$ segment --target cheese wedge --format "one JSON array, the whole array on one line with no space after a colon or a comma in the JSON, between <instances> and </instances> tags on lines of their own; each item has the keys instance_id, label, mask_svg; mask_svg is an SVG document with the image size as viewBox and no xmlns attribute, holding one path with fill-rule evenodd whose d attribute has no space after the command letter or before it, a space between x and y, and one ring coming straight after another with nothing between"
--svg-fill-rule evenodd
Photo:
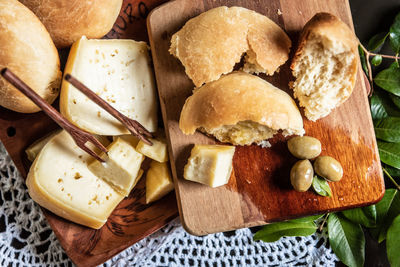
<instances>
[{"instance_id":1,"label":"cheese wedge","mask_svg":"<svg viewBox=\"0 0 400 267\"><path fill-rule=\"evenodd\" d=\"M131 134L127 135L123 135L117 136L113 136L113 140L114 142L117 138L121 138L129 143L134 147L136 148L136 147L140 140L139 138Z\"/></svg>"},{"instance_id":2,"label":"cheese wedge","mask_svg":"<svg viewBox=\"0 0 400 267\"><path fill-rule=\"evenodd\" d=\"M89 163L88 168L98 177L104 180L114 187L114 189L118 191L125 196L129 195L131 189L136 180L142 163L144 159L143 155L135 150L135 148L128 142L121 138L117 138L107 147L108 151L108 157L103 153L99 156L106 160L102 163L94 159Z\"/></svg>"},{"instance_id":3,"label":"cheese wedge","mask_svg":"<svg viewBox=\"0 0 400 267\"><path fill-rule=\"evenodd\" d=\"M29 161L33 162L42 149L49 140L55 135L61 131L59 129L48 134L37 140L28 147L25 151L26 154Z\"/></svg>"},{"instance_id":4,"label":"cheese wedge","mask_svg":"<svg viewBox=\"0 0 400 267\"><path fill-rule=\"evenodd\" d=\"M146 156L156 161L161 162L167 162L168 160L167 146L165 141L163 141L155 139L150 139L152 143L152 146L148 145L141 140L138 143L136 150Z\"/></svg>"},{"instance_id":5,"label":"cheese wedge","mask_svg":"<svg viewBox=\"0 0 400 267\"><path fill-rule=\"evenodd\" d=\"M158 200L170 192L174 189L174 187L169 168L169 166L166 162L160 163L156 161L152 161L149 169L146 176L146 202L147 204Z\"/></svg>"},{"instance_id":6,"label":"cheese wedge","mask_svg":"<svg viewBox=\"0 0 400 267\"><path fill-rule=\"evenodd\" d=\"M79 148L75 143L69 134L65 131L62 131L53 137L43 148L31 167L26 182L29 193L33 200L45 208L60 216L73 222L97 229L102 227L113 210L124 197L116 191L107 183L95 176L87 167L87 163L92 157Z\"/></svg>"},{"instance_id":7,"label":"cheese wedge","mask_svg":"<svg viewBox=\"0 0 400 267\"><path fill-rule=\"evenodd\" d=\"M144 173L143 169L140 169L136 178L134 182L129 190L130 193L136 185L140 180L142 177Z\"/></svg>"},{"instance_id":8,"label":"cheese wedge","mask_svg":"<svg viewBox=\"0 0 400 267\"><path fill-rule=\"evenodd\" d=\"M115 108L125 115L140 122L148 131L153 132L157 130L157 105L153 73L151 69L147 43L124 39L113 40L89 40L83 37L72 45L64 73L70 73ZM84 95L70 84L64 80L62 86L60 100L60 110L65 117L80 128L92 133L103 135L121 135L130 133L121 123Z\"/></svg>"},{"instance_id":9,"label":"cheese wedge","mask_svg":"<svg viewBox=\"0 0 400 267\"><path fill-rule=\"evenodd\" d=\"M214 188L228 183L232 170L232 161L235 150L235 146L215 145L195 145L192 150L190 158L184 168L184 179L204 184Z\"/></svg>"}]
</instances>

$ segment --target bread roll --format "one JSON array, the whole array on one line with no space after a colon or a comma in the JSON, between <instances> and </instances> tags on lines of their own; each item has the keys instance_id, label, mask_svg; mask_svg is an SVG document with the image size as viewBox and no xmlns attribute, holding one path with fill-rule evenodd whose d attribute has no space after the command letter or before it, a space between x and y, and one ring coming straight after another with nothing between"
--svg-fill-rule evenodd
<instances>
[{"instance_id":1,"label":"bread roll","mask_svg":"<svg viewBox=\"0 0 400 267\"><path fill-rule=\"evenodd\" d=\"M286 93L260 78L256 76L242 72L235 72L222 77L216 81L208 83L194 91L193 95L188 98L185 103L180 116L179 127L186 134L193 134L197 128L209 134L213 135L222 142L226 142L238 145L249 145L253 143L257 143L270 138L281 129L284 136L295 134L300 135L304 134L303 123L301 115L293 99Z\"/></svg>"},{"instance_id":2,"label":"bread roll","mask_svg":"<svg viewBox=\"0 0 400 267\"><path fill-rule=\"evenodd\" d=\"M90 39L93 38L101 38L111 30L119 14L122 4L122 0L98 0L94 1L70 0L19 0L35 13L43 23L49 32L55 43L58 48L66 47L71 45L83 35Z\"/></svg>"},{"instance_id":3,"label":"bread roll","mask_svg":"<svg viewBox=\"0 0 400 267\"><path fill-rule=\"evenodd\" d=\"M347 25L331 14L325 13L318 13L306 24L301 34L297 51L291 65L293 75L296 79L293 84L294 96L299 100L300 106L305 107L305 114L308 119L315 121L328 115L333 109L346 101L350 96L355 85L358 61L358 52L357 50L358 42L354 34Z\"/></svg>"},{"instance_id":4,"label":"bread roll","mask_svg":"<svg viewBox=\"0 0 400 267\"><path fill-rule=\"evenodd\" d=\"M17 75L43 98L49 103L53 102L59 94L59 89L61 78L60 65L58 52L46 29L36 16L27 8L16 0L0 0L0 69L7 67ZM4 107L18 112L27 113L32 113L41 110L37 106L4 79L0 76L0 105Z\"/></svg>"},{"instance_id":5,"label":"bread roll","mask_svg":"<svg viewBox=\"0 0 400 267\"><path fill-rule=\"evenodd\" d=\"M216 80L222 75L231 72L236 63L240 62L243 55L246 53L244 70L247 72L266 73L271 75L287 60L291 42L285 32L269 18L253 11L240 7L230 7L222 6L207 11L188 21L183 28L173 35L171 41L170 53L179 59L185 68L186 73L196 86L200 86L204 83Z\"/></svg>"}]
</instances>

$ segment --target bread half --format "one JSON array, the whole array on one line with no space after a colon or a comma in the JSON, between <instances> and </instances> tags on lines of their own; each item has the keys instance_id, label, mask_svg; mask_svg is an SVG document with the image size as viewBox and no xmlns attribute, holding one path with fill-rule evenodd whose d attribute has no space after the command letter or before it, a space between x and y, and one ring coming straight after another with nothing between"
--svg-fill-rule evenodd
<instances>
[{"instance_id":1,"label":"bread half","mask_svg":"<svg viewBox=\"0 0 400 267\"><path fill-rule=\"evenodd\" d=\"M306 24L301 34L297 51L291 65L293 75L296 79L293 84L294 96L299 100L300 106L305 107L305 114L308 119L314 121L326 116L336 107L345 102L350 96L355 85L358 61L357 60L358 54L357 50L358 42L352 30L344 23L336 17L328 13L318 13Z\"/></svg>"},{"instance_id":2,"label":"bread half","mask_svg":"<svg viewBox=\"0 0 400 267\"><path fill-rule=\"evenodd\" d=\"M281 129L284 136L295 134L300 135L304 134L303 123L301 115L293 99L285 92L275 87L269 83L258 77L244 72L235 72L224 76L216 81L208 83L194 91L193 95L188 98L184 105L180 116L179 127L186 134L192 134L198 129L214 136L222 142L231 143L237 145L249 145L253 143L257 143L270 138Z\"/></svg>"},{"instance_id":3,"label":"bread half","mask_svg":"<svg viewBox=\"0 0 400 267\"><path fill-rule=\"evenodd\" d=\"M179 59L185 68L186 73L197 87L205 83L216 80L222 75L232 72L235 64L240 62L243 55L246 55L244 70L251 73L265 73L272 75L279 67L287 61L291 43L290 39L282 29L271 20L265 16L253 11L240 7L230 7L223 6L206 11L188 21L183 28L173 35L171 40L170 53Z\"/></svg>"}]
</instances>

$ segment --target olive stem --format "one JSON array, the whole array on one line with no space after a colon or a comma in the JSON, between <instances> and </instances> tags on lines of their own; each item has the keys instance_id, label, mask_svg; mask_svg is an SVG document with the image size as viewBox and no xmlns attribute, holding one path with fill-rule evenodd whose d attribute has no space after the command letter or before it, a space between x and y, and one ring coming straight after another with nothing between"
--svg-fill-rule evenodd
<instances>
[{"instance_id":1,"label":"olive stem","mask_svg":"<svg viewBox=\"0 0 400 267\"><path fill-rule=\"evenodd\" d=\"M330 213L329 213L325 214L325 215L324 219L318 229L319 232L322 232L322 230L327 220Z\"/></svg>"},{"instance_id":2,"label":"olive stem","mask_svg":"<svg viewBox=\"0 0 400 267\"><path fill-rule=\"evenodd\" d=\"M382 168L384 172L389 178L397 188L398 189L400 190L400 187L398 183L397 185L397 183L394 179L384 167L382 167Z\"/></svg>"}]
</instances>

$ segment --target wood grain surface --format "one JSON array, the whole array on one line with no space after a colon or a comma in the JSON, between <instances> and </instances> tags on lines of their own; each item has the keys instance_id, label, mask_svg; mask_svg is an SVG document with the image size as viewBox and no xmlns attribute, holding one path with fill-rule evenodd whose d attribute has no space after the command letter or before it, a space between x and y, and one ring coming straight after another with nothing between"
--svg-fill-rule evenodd
<instances>
[{"instance_id":1,"label":"wood grain surface","mask_svg":"<svg viewBox=\"0 0 400 267\"><path fill-rule=\"evenodd\" d=\"M367 205L377 202L384 195L384 184L368 102L367 94L360 67L353 94L348 101L335 110L327 117L314 122L308 121L303 115L306 134L318 138L322 144L322 155L329 155L340 161L344 169L344 178L339 182L330 184L333 194L331 198L319 196L312 192L298 193L291 188L289 177L290 168L297 161L288 151L285 138L279 134L271 140L272 148L263 148L256 146L237 146L233 162L234 171L228 184L218 188L213 188L183 180L183 168L187 161L193 144L212 144L216 141L198 132L188 137L179 130L178 123L180 112L186 98L191 95L194 85L186 75L180 62L168 53L171 36L182 27L187 20L211 8L223 5L230 6L241 6L261 13L273 20L290 35L295 49L299 33L304 25L315 13L323 11L336 15L353 28L348 0L325 1L315 0L255 0L251 1L239 0L175 0L153 10L147 22L163 117L170 145L170 155L181 221L188 232L199 235L264 224L270 222ZM292 95L287 83L292 79L289 69L290 58L277 75L263 78Z\"/></svg>"},{"instance_id":2,"label":"wood grain surface","mask_svg":"<svg viewBox=\"0 0 400 267\"><path fill-rule=\"evenodd\" d=\"M175 196L173 192L161 200L148 205L145 202L145 174L141 180L128 197L121 202L110 216L106 224L100 230L94 230L63 219L44 209L44 214L67 254L77 266L97 266L133 244L161 228L168 222L177 217L178 213ZM27 147L36 140L58 127L53 121L42 112L31 114L21 114L0 107L0 138L22 176L26 177L30 164L24 152ZM105 38L128 38L146 41L147 35L145 23L147 14L151 9L166 1L162 0L149 0L145 1L125 0L120 15L111 31ZM65 60L68 51L63 50L60 55ZM58 109L58 101L52 105Z\"/></svg>"}]
</instances>

